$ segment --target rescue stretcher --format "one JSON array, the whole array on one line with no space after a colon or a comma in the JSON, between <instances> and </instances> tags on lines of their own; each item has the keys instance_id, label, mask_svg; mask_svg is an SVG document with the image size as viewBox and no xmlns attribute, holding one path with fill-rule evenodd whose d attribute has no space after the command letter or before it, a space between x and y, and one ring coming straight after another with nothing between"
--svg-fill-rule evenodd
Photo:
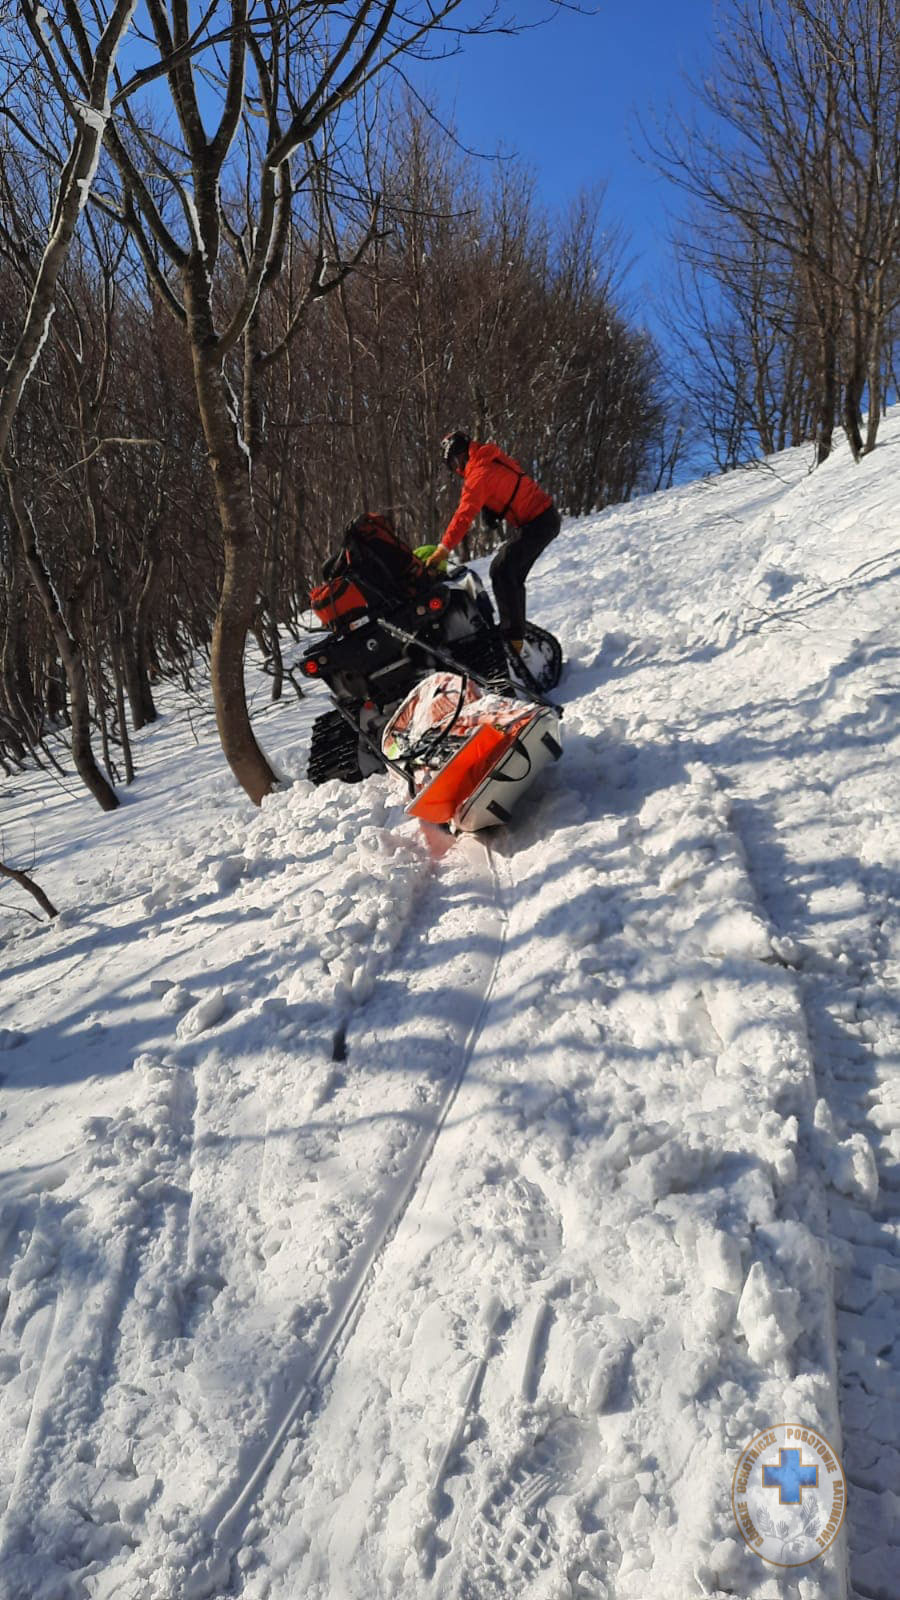
<instances>
[{"instance_id":1,"label":"rescue stretcher","mask_svg":"<svg viewBox=\"0 0 900 1600\"><path fill-rule=\"evenodd\" d=\"M543 770L562 755L559 714L550 706L525 703L484 689L467 676L446 671L432 674L415 687L388 721L382 736L382 752L392 769L402 772L415 792L407 807L407 814L457 832L473 832L508 823L518 803Z\"/></svg>"}]
</instances>

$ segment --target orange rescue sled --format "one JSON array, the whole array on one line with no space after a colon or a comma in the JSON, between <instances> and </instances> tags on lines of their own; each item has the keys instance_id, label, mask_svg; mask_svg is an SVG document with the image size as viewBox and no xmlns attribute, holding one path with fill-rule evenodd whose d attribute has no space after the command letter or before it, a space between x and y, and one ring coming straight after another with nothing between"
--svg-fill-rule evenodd
<instances>
[{"instance_id":1,"label":"orange rescue sled","mask_svg":"<svg viewBox=\"0 0 900 1600\"><path fill-rule=\"evenodd\" d=\"M450 827L452 831L472 832L508 823L519 800L544 768L562 755L558 714L551 708L532 705L480 690L469 680L451 673L437 673L424 680L407 698L384 730L382 745L385 755L405 766L418 790L406 811L421 820Z\"/></svg>"}]
</instances>

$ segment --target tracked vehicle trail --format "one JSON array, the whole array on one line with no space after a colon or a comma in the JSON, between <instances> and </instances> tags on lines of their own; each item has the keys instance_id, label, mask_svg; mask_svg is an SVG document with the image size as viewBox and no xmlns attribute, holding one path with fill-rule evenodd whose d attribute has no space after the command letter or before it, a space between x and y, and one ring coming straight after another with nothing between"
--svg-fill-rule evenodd
<instances>
[{"instance_id":1,"label":"tracked vehicle trail","mask_svg":"<svg viewBox=\"0 0 900 1600\"><path fill-rule=\"evenodd\" d=\"M895 1067L900 1055L900 925L888 875L857 860L855 875L832 900L802 892L817 869L800 854L785 860L772 821L761 810L746 809L742 829L759 895L781 938L781 948L803 1004L818 1097L811 1137L812 1151L826 1194L834 1275L834 1319L843 1465L848 1479L847 1539L852 1600L892 1600L900 1567L900 1534L894 1513L900 1470L897 1423L900 1416L900 1134L900 1101ZM860 848L851 817L835 810L830 823L834 846L851 862ZM816 807L830 811L828 798L816 790Z\"/></svg>"},{"instance_id":2,"label":"tracked vehicle trail","mask_svg":"<svg viewBox=\"0 0 900 1600\"><path fill-rule=\"evenodd\" d=\"M473 915L481 943L476 955L466 953L464 985L458 990L455 1023L458 1039L457 1061L446 1075L440 1095L422 1116L420 1131L407 1151L403 1169L385 1185L350 1273L343 1279L319 1334L316 1350L302 1383L287 1396L279 1415L274 1415L269 1433L221 1501L211 1507L206 1522L211 1532L212 1551L196 1565L185 1586L187 1600L226 1592L232 1581L232 1561L240 1547L249 1516L280 1456L289 1444L293 1449L313 1423L323 1383L331 1382L378 1273L389 1269L384 1259L408 1212L473 1058L503 955L507 922L502 906L498 871L489 847L469 843L470 862L481 861L469 883L477 892L469 895L464 916L471 928ZM465 929L439 925L439 931L450 940ZM445 978L452 984L456 974L450 969Z\"/></svg>"},{"instance_id":3,"label":"tracked vehicle trail","mask_svg":"<svg viewBox=\"0 0 900 1600\"><path fill-rule=\"evenodd\" d=\"M703 769L584 834L573 795L557 797L556 821L567 833L559 873L547 883L543 839L552 819L541 815L508 842L510 920L462 1077L455 1072L451 1115L442 1115L440 1144L390 1213L398 1218L322 1360L310 1427L288 1428L252 1489L257 1515L242 1501L219 1518L220 1530L242 1538L235 1566L218 1574L247 1600L382 1594L450 1600L487 1600L515 1591L530 1600L565 1582L573 1595L635 1600L652 1565L669 1593L764 1590L766 1568L736 1541L725 1473L692 1489L692 1456L740 1449L747 1419L716 1404L737 1382L756 1385L760 1404L777 1412L784 1390L761 1343L765 1317L742 1292L752 1270L778 1293L813 1247L814 1193L797 1174L797 1123L788 1110L812 1104L811 1066L795 987L777 964L719 784ZM833 1346L820 1334L826 1263L817 1259L796 1295L795 1359L819 1372L823 1405L833 1393ZM650 1541L660 1519L685 1531L661 1553ZM716 1542L730 1565L697 1569L697 1551ZM840 1571L829 1567L821 1600L846 1600ZM743 1193L729 1182L736 1163L753 1176Z\"/></svg>"}]
</instances>

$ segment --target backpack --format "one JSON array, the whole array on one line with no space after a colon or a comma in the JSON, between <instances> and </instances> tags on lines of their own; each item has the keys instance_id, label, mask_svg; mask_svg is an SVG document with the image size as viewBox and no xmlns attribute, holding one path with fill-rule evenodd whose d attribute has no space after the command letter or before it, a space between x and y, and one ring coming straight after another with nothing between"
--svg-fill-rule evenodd
<instances>
[{"instance_id":1,"label":"backpack","mask_svg":"<svg viewBox=\"0 0 900 1600\"><path fill-rule=\"evenodd\" d=\"M378 615L393 609L403 600L414 596L428 581L424 565L397 536L388 517L366 512L359 517L344 531L342 548L326 562L323 568L323 582L310 592L311 605L319 620L328 626L339 629L368 613Z\"/></svg>"}]
</instances>

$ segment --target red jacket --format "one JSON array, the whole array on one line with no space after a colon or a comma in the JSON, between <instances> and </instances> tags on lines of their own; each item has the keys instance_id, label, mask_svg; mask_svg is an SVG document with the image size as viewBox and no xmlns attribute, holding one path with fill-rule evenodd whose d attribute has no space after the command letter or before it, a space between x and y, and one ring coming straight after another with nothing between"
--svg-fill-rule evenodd
<instances>
[{"instance_id":1,"label":"red jacket","mask_svg":"<svg viewBox=\"0 0 900 1600\"><path fill-rule=\"evenodd\" d=\"M514 526L521 526L533 520L552 505L552 499L527 475L516 461L491 442L480 444L473 440L470 444L458 509L445 530L441 542L446 549L451 550L459 544L482 509L486 508L502 516Z\"/></svg>"}]
</instances>

